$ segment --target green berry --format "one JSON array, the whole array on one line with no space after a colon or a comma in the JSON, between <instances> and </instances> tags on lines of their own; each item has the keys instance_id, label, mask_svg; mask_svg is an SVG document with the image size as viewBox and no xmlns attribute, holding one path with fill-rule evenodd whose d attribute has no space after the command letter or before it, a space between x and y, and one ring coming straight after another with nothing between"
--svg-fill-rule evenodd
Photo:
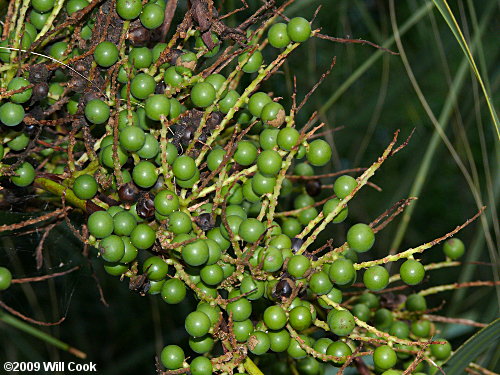
<instances>
[{"instance_id":1,"label":"green berry","mask_svg":"<svg viewBox=\"0 0 500 375\"><path fill-rule=\"evenodd\" d=\"M283 309L279 305L275 305L267 308L264 312L263 318L264 322L269 329L276 330L280 330L286 325L287 321L287 317Z\"/></svg>"},{"instance_id":2,"label":"green berry","mask_svg":"<svg viewBox=\"0 0 500 375\"><path fill-rule=\"evenodd\" d=\"M250 52L246 52L239 56L238 61L240 64L244 61L246 61L247 62L243 65L242 70L246 73L253 73L257 72L260 68L262 64L263 60L263 55L258 49L251 54L249 58L248 59L249 53Z\"/></svg>"},{"instance_id":3,"label":"green berry","mask_svg":"<svg viewBox=\"0 0 500 375\"><path fill-rule=\"evenodd\" d=\"M108 41L103 41L97 45L94 51L94 59L97 64L102 67L109 67L115 64L118 60L119 56L119 52L117 47L115 44Z\"/></svg>"},{"instance_id":4,"label":"green berry","mask_svg":"<svg viewBox=\"0 0 500 375\"><path fill-rule=\"evenodd\" d=\"M350 285L355 281L356 277L356 271L353 264L351 260L339 258L332 263L329 270L329 274L330 280L334 283L338 285Z\"/></svg>"},{"instance_id":5,"label":"green berry","mask_svg":"<svg viewBox=\"0 0 500 375\"><path fill-rule=\"evenodd\" d=\"M354 225L348 230L347 237L347 241L350 248L358 252L365 252L371 249L373 245L375 240L375 236L373 232L372 228L365 224L359 223Z\"/></svg>"},{"instance_id":6,"label":"green berry","mask_svg":"<svg viewBox=\"0 0 500 375\"><path fill-rule=\"evenodd\" d=\"M194 358L190 365L190 371L192 375L211 375L213 370L213 367L211 362L208 358L199 356L201 357L198 357Z\"/></svg>"},{"instance_id":7,"label":"green berry","mask_svg":"<svg viewBox=\"0 0 500 375\"><path fill-rule=\"evenodd\" d=\"M131 241L134 246L139 249L144 250L150 248L154 243L156 239L156 234L154 230L146 224L142 223L136 226L133 230L130 236Z\"/></svg>"},{"instance_id":8,"label":"green berry","mask_svg":"<svg viewBox=\"0 0 500 375\"><path fill-rule=\"evenodd\" d=\"M164 18L164 10L158 5L151 3L147 3L143 8L140 16L140 20L143 26L148 29L155 29L162 25Z\"/></svg>"},{"instance_id":9,"label":"green berry","mask_svg":"<svg viewBox=\"0 0 500 375\"><path fill-rule=\"evenodd\" d=\"M306 154L308 161L314 166L322 166L326 164L330 161L332 154L332 150L329 144L325 140L317 139L309 143L309 149Z\"/></svg>"},{"instance_id":10,"label":"green berry","mask_svg":"<svg viewBox=\"0 0 500 375\"><path fill-rule=\"evenodd\" d=\"M111 235L101 240L99 247L101 256L105 261L113 263L113 262L117 262L121 260L125 253L125 246L122 240L119 236L115 235Z\"/></svg>"},{"instance_id":11,"label":"green berry","mask_svg":"<svg viewBox=\"0 0 500 375\"><path fill-rule=\"evenodd\" d=\"M426 302L425 297L419 294L410 294L405 302L405 306L408 311L423 311L427 310L427 306Z\"/></svg>"},{"instance_id":12,"label":"green berry","mask_svg":"<svg viewBox=\"0 0 500 375\"><path fill-rule=\"evenodd\" d=\"M131 213L127 211L124 211L117 213L113 216L114 230L115 234L122 236L129 236L137 224L135 217Z\"/></svg>"},{"instance_id":13,"label":"green berry","mask_svg":"<svg viewBox=\"0 0 500 375\"><path fill-rule=\"evenodd\" d=\"M168 265L161 257L157 256L152 256L145 260L143 264L143 272L147 275L149 280L158 281L165 279L168 271Z\"/></svg>"},{"instance_id":14,"label":"green berry","mask_svg":"<svg viewBox=\"0 0 500 375\"><path fill-rule=\"evenodd\" d=\"M2 291L7 289L10 287L12 279L12 276L11 271L4 267L0 267L0 291Z\"/></svg>"},{"instance_id":15,"label":"green berry","mask_svg":"<svg viewBox=\"0 0 500 375\"><path fill-rule=\"evenodd\" d=\"M292 309L289 314L289 322L293 328L299 331L309 328L312 323L312 317L311 313L307 307L303 306L297 306Z\"/></svg>"},{"instance_id":16,"label":"green berry","mask_svg":"<svg viewBox=\"0 0 500 375\"><path fill-rule=\"evenodd\" d=\"M319 271L321 272L314 273L311 277L309 281L309 286L312 292L318 295L326 294L332 289L333 285L327 273L323 271Z\"/></svg>"},{"instance_id":17,"label":"green berry","mask_svg":"<svg viewBox=\"0 0 500 375\"><path fill-rule=\"evenodd\" d=\"M304 42L310 37L311 33L311 26L309 22L304 18L300 17L296 17L291 19L288 23L287 28L287 33L289 37L293 42L297 42L299 43Z\"/></svg>"},{"instance_id":18,"label":"green berry","mask_svg":"<svg viewBox=\"0 0 500 375\"><path fill-rule=\"evenodd\" d=\"M130 84L130 90L133 96L138 99L145 99L155 91L156 83L153 77L145 73L138 73L132 80ZM147 5L152 5L151 3Z\"/></svg>"},{"instance_id":19,"label":"green berry","mask_svg":"<svg viewBox=\"0 0 500 375\"><path fill-rule=\"evenodd\" d=\"M73 190L75 194L78 198L86 200L94 197L97 192L98 188L97 182L94 177L86 174L84 174L76 178L73 185Z\"/></svg>"},{"instance_id":20,"label":"green berry","mask_svg":"<svg viewBox=\"0 0 500 375\"><path fill-rule=\"evenodd\" d=\"M446 359L450 356L451 352L451 346L449 342L445 340L437 338L434 340L439 341L446 341L446 343L444 344L431 344L431 353L434 357L435 358L441 361L445 360Z\"/></svg>"},{"instance_id":21,"label":"green berry","mask_svg":"<svg viewBox=\"0 0 500 375\"><path fill-rule=\"evenodd\" d=\"M363 276L363 282L367 288L373 291L378 291L384 289L388 285L389 281L389 274L387 270L381 266L377 265L371 267L366 270Z\"/></svg>"},{"instance_id":22,"label":"green berry","mask_svg":"<svg viewBox=\"0 0 500 375\"><path fill-rule=\"evenodd\" d=\"M289 44L291 40L287 32L287 25L283 23L276 23L269 29L268 34L268 40L271 46L278 48L284 48Z\"/></svg>"},{"instance_id":23,"label":"green berry","mask_svg":"<svg viewBox=\"0 0 500 375\"><path fill-rule=\"evenodd\" d=\"M286 329L280 329L282 330L269 331L268 334L270 341L270 346L271 350L277 353L284 352L290 346L291 339L290 335Z\"/></svg>"},{"instance_id":24,"label":"green berry","mask_svg":"<svg viewBox=\"0 0 500 375\"><path fill-rule=\"evenodd\" d=\"M191 90L191 100L195 106L203 108L210 106L214 102L216 95L216 91L214 87L210 83L204 82L196 83Z\"/></svg>"},{"instance_id":25,"label":"green berry","mask_svg":"<svg viewBox=\"0 0 500 375\"><path fill-rule=\"evenodd\" d=\"M278 152L273 150L265 150L258 156L257 161L257 165L258 169L263 175L268 176L276 176L281 169L282 159Z\"/></svg>"},{"instance_id":26,"label":"green berry","mask_svg":"<svg viewBox=\"0 0 500 375\"><path fill-rule=\"evenodd\" d=\"M392 348L387 345L381 345L374 350L373 357L374 363L376 367L385 370L389 369L394 367L397 361L397 357L396 353Z\"/></svg>"},{"instance_id":27,"label":"green berry","mask_svg":"<svg viewBox=\"0 0 500 375\"><path fill-rule=\"evenodd\" d=\"M113 231L113 218L105 211L96 211L89 216L87 223L88 229L91 235L97 238L104 238L109 236Z\"/></svg>"},{"instance_id":28,"label":"green berry","mask_svg":"<svg viewBox=\"0 0 500 375\"><path fill-rule=\"evenodd\" d=\"M341 366L347 361L347 357L351 355L352 351L349 346L345 343L341 341L335 341L337 342L333 342L329 345L325 354L331 356L338 357L337 359L333 361L334 365L337 366Z\"/></svg>"},{"instance_id":29,"label":"green berry","mask_svg":"<svg viewBox=\"0 0 500 375\"><path fill-rule=\"evenodd\" d=\"M465 246L463 242L458 238L453 238L448 240L444 243L443 250L446 256L451 259L454 260L458 259L463 256L463 255L465 251Z\"/></svg>"},{"instance_id":30,"label":"green berry","mask_svg":"<svg viewBox=\"0 0 500 375\"><path fill-rule=\"evenodd\" d=\"M56 0L31 0L31 4L35 10L41 13L44 13L49 11L54 7L55 1Z\"/></svg>"},{"instance_id":31,"label":"green berry","mask_svg":"<svg viewBox=\"0 0 500 375\"><path fill-rule=\"evenodd\" d=\"M7 87L8 91L18 90L31 84L27 79L20 77L14 77L9 83ZM10 100L14 103L25 103L31 98L32 94L32 89L30 88L15 94L10 97Z\"/></svg>"},{"instance_id":32,"label":"green berry","mask_svg":"<svg viewBox=\"0 0 500 375\"><path fill-rule=\"evenodd\" d=\"M280 130L279 131L277 138L277 143L280 148L286 151L290 151L297 143L300 135L300 133L294 128L287 127Z\"/></svg>"},{"instance_id":33,"label":"green berry","mask_svg":"<svg viewBox=\"0 0 500 375\"><path fill-rule=\"evenodd\" d=\"M174 162L172 166L173 172L176 178L183 180L188 180L194 176L197 170L195 162L192 158L186 155L182 155L177 157Z\"/></svg>"},{"instance_id":34,"label":"green berry","mask_svg":"<svg viewBox=\"0 0 500 375\"><path fill-rule=\"evenodd\" d=\"M119 16L125 20L131 20L137 18L140 14L142 10L142 0L116 0L116 10Z\"/></svg>"},{"instance_id":35,"label":"green berry","mask_svg":"<svg viewBox=\"0 0 500 375\"><path fill-rule=\"evenodd\" d=\"M250 242L256 242L264 232L265 230L264 224L256 219L250 218L245 220L240 224L238 232L239 236L245 241Z\"/></svg>"},{"instance_id":36,"label":"green berry","mask_svg":"<svg viewBox=\"0 0 500 375\"><path fill-rule=\"evenodd\" d=\"M209 331L211 324L210 320L206 314L202 312L198 311L194 311L189 314L186 318L185 323L185 328L188 334L194 337L200 337L206 335Z\"/></svg>"},{"instance_id":37,"label":"green berry","mask_svg":"<svg viewBox=\"0 0 500 375\"><path fill-rule=\"evenodd\" d=\"M183 349L176 345L169 345L164 347L162 351L160 356L162 364L169 370L173 370L181 368L185 359L185 355Z\"/></svg>"},{"instance_id":38,"label":"green berry","mask_svg":"<svg viewBox=\"0 0 500 375\"><path fill-rule=\"evenodd\" d=\"M148 118L155 121L159 121L163 115L166 119L169 113L171 105L170 101L165 95L157 94L158 95L153 95L147 98L145 102L145 108L146 114Z\"/></svg>"},{"instance_id":39,"label":"green berry","mask_svg":"<svg viewBox=\"0 0 500 375\"><path fill-rule=\"evenodd\" d=\"M290 275L296 278L302 278L306 272L307 271L309 270L310 266L310 260L306 257L303 255L295 255L289 259L287 266L287 270Z\"/></svg>"},{"instance_id":40,"label":"green berry","mask_svg":"<svg viewBox=\"0 0 500 375\"><path fill-rule=\"evenodd\" d=\"M248 108L251 114L256 117L260 117L263 109L265 105L272 102L272 100L266 93L262 92L255 92L250 98L248 104Z\"/></svg>"},{"instance_id":41,"label":"green berry","mask_svg":"<svg viewBox=\"0 0 500 375\"><path fill-rule=\"evenodd\" d=\"M135 47L130 50L129 55L129 60L133 65L136 69L140 69L147 68L152 64L153 58L152 52L149 48L145 47Z\"/></svg>"},{"instance_id":42,"label":"green berry","mask_svg":"<svg viewBox=\"0 0 500 375\"><path fill-rule=\"evenodd\" d=\"M425 275L425 271L424 267L421 263L417 261L412 259L408 259L401 265L400 270L400 275L403 282L409 285L416 285L420 283L423 279Z\"/></svg>"},{"instance_id":43,"label":"green berry","mask_svg":"<svg viewBox=\"0 0 500 375\"><path fill-rule=\"evenodd\" d=\"M23 121L25 114L24 108L20 104L16 104L11 102L6 102L0 106L0 120L4 125L9 126L15 126L19 124Z\"/></svg>"},{"instance_id":44,"label":"green berry","mask_svg":"<svg viewBox=\"0 0 500 375\"><path fill-rule=\"evenodd\" d=\"M106 103L101 100L97 99L92 99L86 104L85 109L85 115L88 121L94 124L102 124L106 122L109 118L110 114L110 108Z\"/></svg>"},{"instance_id":45,"label":"green berry","mask_svg":"<svg viewBox=\"0 0 500 375\"><path fill-rule=\"evenodd\" d=\"M134 168L132 172L132 177L134 182L140 187L145 188L149 188L153 186L156 182L158 178L158 173L154 164L148 161L140 161Z\"/></svg>"},{"instance_id":46,"label":"green berry","mask_svg":"<svg viewBox=\"0 0 500 375\"><path fill-rule=\"evenodd\" d=\"M193 266L199 266L205 264L209 256L209 252L208 247L204 240L199 239L194 242L187 244L183 246L181 254L183 259L188 265ZM206 283L210 285L214 285L218 283L214 284Z\"/></svg>"},{"instance_id":47,"label":"green berry","mask_svg":"<svg viewBox=\"0 0 500 375\"><path fill-rule=\"evenodd\" d=\"M119 138L120 144L125 150L130 151L137 151L143 147L145 142L146 136L145 132L137 126L128 126L120 131Z\"/></svg>"},{"instance_id":48,"label":"green berry","mask_svg":"<svg viewBox=\"0 0 500 375\"><path fill-rule=\"evenodd\" d=\"M172 213L168 217L168 229L175 234L179 234L188 233L192 230L192 224L191 217L186 213L181 211L177 211Z\"/></svg>"},{"instance_id":49,"label":"green berry","mask_svg":"<svg viewBox=\"0 0 500 375\"><path fill-rule=\"evenodd\" d=\"M161 294L162 298L166 303L171 304L177 304L181 302L185 299L186 293L186 286L183 282L176 278L173 278L166 281L163 285L161 289Z\"/></svg>"},{"instance_id":50,"label":"green berry","mask_svg":"<svg viewBox=\"0 0 500 375\"><path fill-rule=\"evenodd\" d=\"M350 334L353 330L355 326L355 321L353 315L349 311L345 310L337 310L333 309L328 314L327 321L331 331L335 334L339 336L346 336Z\"/></svg>"},{"instance_id":51,"label":"green berry","mask_svg":"<svg viewBox=\"0 0 500 375\"><path fill-rule=\"evenodd\" d=\"M256 160L257 156L257 149L255 145L250 141L240 141L237 145L237 147L233 157L235 161L239 164L243 166L248 166L252 164Z\"/></svg>"},{"instance_id":52,"label":"green berry","mask_svg":"<svg viewBox=\"0 0 500 375\"><path fill-rule=\"evenodd\" d=\"M349 195L357 186L357 180L352 177L347 175L343 175L336 179L336 180L333 187L334 192L339 199L343 199Z\"/></svg>"}]
</instances>

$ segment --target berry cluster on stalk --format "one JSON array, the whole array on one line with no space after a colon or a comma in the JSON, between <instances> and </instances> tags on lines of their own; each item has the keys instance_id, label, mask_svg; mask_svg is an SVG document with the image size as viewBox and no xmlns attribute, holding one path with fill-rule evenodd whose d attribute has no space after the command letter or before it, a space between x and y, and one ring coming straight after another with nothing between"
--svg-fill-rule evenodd
<instances>
[{"instance_id":1,"label":"berry cluster on stalk","mask_svg":"<svg viewBox=\"0 0 500 375\"><path fill-rule=\"evenodd\" d=\"M424 363L441 363L452 353L448 341L436 337L436 327L427 317L426 293L412 288L423 282L427 269L417 257L430 246L424 245L385 258L359 262L358 255L370 252L389 213L372 223L349 222L348 204L386 159L397 152L394 140L371 167L351 173L319 175L319 167L330 166L332 147L315 133L321 128L313 117L308 124L297 124L295 96L289 109L282 100L260 87L299 46L317 33L306 18L298 17L281 22L272 1L258 10L243 27L221 29L200 24L200 12L214 15L209 2L198 0L168 42L163 40L166 0L67 1L36 0L20 2L20 16L3 31L0 59L5 65L1 72L0 151L2 183L11 189L34 189L62 196L63 205L72 205L87 214L81 237L96 248L107 273L129 281L130 289L145 295L157 295L171 306L195 298L197 308L184 318L189 346L166 345L158 361L158 371L167 374L209 375L215 373L322 374L327 366L362 366L358 358L371 357L370 371L387 375L399 374L411 366L415 374L435 372ZM336 247L316 241L328 224L348 223L345 243ZM395 303L381 297L386 287L401 280L408 287ZM447 241L443 249L450 262L463 255L465 246L456 238ZM12 276L4 266L0 270L0 291L10 287ZM399 273L390 275L384 264L398 261ZM333 188L323 184L334 175ZM61 27L50 28L52 21Z\"/></svg>"}]
</instances>

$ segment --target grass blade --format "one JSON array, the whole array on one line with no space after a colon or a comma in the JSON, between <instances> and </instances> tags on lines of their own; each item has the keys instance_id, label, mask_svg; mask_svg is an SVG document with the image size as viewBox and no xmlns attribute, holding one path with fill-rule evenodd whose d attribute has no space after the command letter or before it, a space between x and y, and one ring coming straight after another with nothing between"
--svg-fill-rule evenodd
<instances>
[{"instance_id":1,"label":"grass blade","mask_svg":"<svg viewBox=\"0 0 500 375\"><path fill-rule=\"evenodd\" d=\"M485 97L488 107L491 116L497 133L497 136L500 140L499 120L491 98L484 84L480 73L476 65L474 58L462 32L446 0L432 0L436 7L439 11L447 24L468 60L469 64L475 75L480 85Z\"/></svg>"},{"instance_id":2,"label":"grass blade","mask_svg":"<svg viewBox=\"0 0 500 375\"><path fill-rule=\"evenodd\" d=\"M500 319L497 319L470 338L461 346L456 350L443 366L444 372L448 375L460 375L466 373L465 369L481 354L487 350L495 346L500 337Z\"/></svg>"}]
</instances>

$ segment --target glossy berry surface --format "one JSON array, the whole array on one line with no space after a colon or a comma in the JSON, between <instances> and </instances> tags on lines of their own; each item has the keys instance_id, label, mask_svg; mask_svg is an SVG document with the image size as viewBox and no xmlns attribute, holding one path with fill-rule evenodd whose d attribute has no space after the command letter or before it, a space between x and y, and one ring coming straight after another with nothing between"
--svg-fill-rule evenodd
<instances>
[{"instance_id":1,"label":"glossy berry surface","mask_svg":"<svg viewBox=\"0 0 500 375\"><path fill-rule=\"evenodd\" d=\"M205 82L201 82L196 84L191 91L191 100L195 106L203 108L210 106L214 102L216 95L216 91L214 87L209 83Z\"/></svg>"},{"instance_id":2,"label":"glossy berry surface","mask_svg":"<svg viewBox=\"0 0 500 375\"><path fill-rule=\"evenodd\" d=\"M345 310L331 310L328 315L327 321L331 331L335 334L339 336L346 336L350 334L353 330L355 326L355 321L353 315L349 311Z\"/></svg>"},{"instance_id":3,"label":"glossy berry surface","mask_svg":"<svg viewBox=\"0 0 500 375\"><path fill-rule=\"evenodd\" d=\"M338 198L342 199L348 196L357 186L357 181L353 177L346 175L338 177L334 184L333 188L334 192Z\"/></svg>"},{"instance_id":4,"label":"glossy berry surface","mask_svg":"<svg viewBox=\"0 0 500 375\"><path fill-rule=\"evenodd\" d=\"M169 370L174 370L180 368L184 362L185 356L184 352L182 348L176 345L169 345L164 347L162 351L160 356L162 364Z\"/></svg>"},{"instance_id":5,"label":"glossy berry surface","mask_svg":"<svg viewBox=\"0 0 500 375\"><path fill-rule=\"evenodd\" d=\"M401 265L400 270L400 275L403 282L409 285L416 285L420 283L423 279L425 275L425 271L424 267L421 263L417 261L412 259L408 259Z\"/></svg>"},{"instance_id":6,"label":"glossy berry surface","mask_svg":"<svg viewBox=\"0 0 500 375\"><path fill-rule=\"evenodd\" d=\"M465 252L465 246L463 242L458 238L453 238L446 241L443 246L443 251L447 257L453 260L460 259L458 258L462 257Z\"/></svg>"},{"instance_id":7,"label":"glossy berry surface","mask_svg":"<svg viewBox=\"0 0 500 375\"><path fill-rule=\"evenodd\" d=\"M163 285L161 289L161 294L162 298L166 303L171 304L177 304L181 302L185 299L186 295L186 287L183 282L176 278L173 278L166 281Z\"/></svg>"},{"instance_id":8,"label":"glossy berry surface","mask_svg":"<svg viewBox=\"0 0 500 375\"><path fill-rule=\"evenodd\" d=\"M109 67L113 65L118 61L119 53L118 49L115 44L107 41L99 43L94 51L94 59L99 66L104 67Z\"/></svg>"},{"instance_id":9,"label":"glossy berry surface","mask_svg":"<svg viewBox=\"0 0 500 375\"><path fill-rule=\"evenodd\" d=\"M287 266L287 270L289 274L297 278L302 278L306 272L307 271L309 270L310 264L310 260L306 257L303 255L295 255L289 259Z\"/></svg>"},{"instance_id":10,"label":"glossy berry surface","mask_svg":"<svg viewBox=\"0 0 500 375\"><path fill-rule=\"evenodd\" d=\"M140 14L142 10L142 2L139 0L116 0L116 11L120 17L126 20L131 20L137 18Z\"/></svg>"},{"instance_id":11,"label":"glossy berry surface","mask_svg":"<svg viewBox=\"0 0 500 375\"><path fill-rule=\"evenodd\" d=\"M377 265L371 267L366 270L363 276L363 282L367 288L373 291L378 291L384 289L387 285L389 281L389 274L387 270L381 266Z\"/></svg>"},{"instance_id":12,"label":"glossy berry surface","mask_svg":"<svg viewBox=\"0 0 500 375\"><path fill-rule=\"evenodd\" d=\"M109 236L113 231L113 218L107 212L103 211L98 211L91 214L88 219L87 223L89 232L97 238L103 238Z\"/></svg>"},{"instance_id":13,"label":"glossy berry surface","mask_svg":"<svg viewBox=\"0 0 500 375\"><path fill-rule=\"evenodd\" d=\"M309 144L309 149L306 154L307 160L314 166L322 166L328 163L331 159L332 154L332 150L329 144L325 141L320 139L316 139Z\"/></svg>"},{"instance_id":14,"label":"glossy berry surface","mask_svg":"<svg viewBox=\"0 0 500 375\"><path fill-rule=\"evenodd\" d=\"M157 28L163 24L164 18L164 11L159 5L151 3L147 3L143 8L142 12L140 15L140 20L143 26L148 29L153 29Z\"/></svg>"},{"instance_id":15,"label":"glossy berry surface","mask_svg":"<svg viewBox=\"0 0 500 375\"><path fill-rule=\"evenodd\" d=\"M154 243L156 238L156 234L152 228L145 224L141 223L136 226L133 230L130 236L132 243L136 248L141 249L147 249L151 247Z\"/></svg>"},{"instance_id":16,"label":"glossy berry surface","mask_svg":"<svg viewBox=\"0 0 500 375\"><path fill-rule=\"evenodd\" d=\"M292 41L297 42L304 42L310 37L311 33L311 27L309 22L304 18L300 17L296 17L291 19L288 23L287 27L287 31L288 35Z\"/></svg>"},{"instance_id":17,"label":"glossy berry surface","mask_svg":"<svg viewBox=\"0 0 500 375\"><path fill-rule=\"evenodd\" d=\"M35 178L35 170L32 165L28 162L23 162L19 167L15 169L14 174L11 178L12 183L20 187L24 187L32 184Z\"/></svg>"},{"instance_id":18,"label":"glossy berry surface","mask_svg":"<svg viewBox=\"0 0 500 375\"><path fill-rule=\"evenodd\" d=\"M289 44L291 40L288 34L287 29L287 25L283 23L276 23L269 29L268 34L268 38L269 42L273 47L278 48L284 48Z\"/></svg>"},{"instance_id":19,"label":"glossy berry surface","mask_svg":"<svg viewBox=\"0 0 500 375\"><path fill-rule=\"evenodd\" d=\"M354 225L348 230L347 235L347 241L350 248L358 252L365 252L371 249L375 241L375 236L372 229L368 225L361 223L359 223Z\"/></svg>"},{"instance_id":20,"label":"glossy berry surface","mask_svg":"<svg viewBox=\"0 0 500 375\"><path fill-rule=\"evenodd\" d=\"M211 325L210 321L208 317L205 313L198 311L194 311L187 316L185 320L185 328L189 335L195 337L199 337L203 336L208 333Z\"/></svg>"},{"instance_id":21,"label":"glossy berry surface","mask_svg":"<svg viewBox=\"0 0 500 375\"><path fill-rule=\"evenodd\" d=\"M338 285L345 285L350 284L355 281L356 275L356 271L352 261L347 259L338 259L331 264L329 271L329 276L332 282Z\"/></svg>"},{"instance_id":22,"label":"glossy berry surface","mask_svg":"<svg viewBox=\"0 0 500 375\"><path fill-rule=\"evenodd\" d=\"M73 185L73 191L77 197L84 200L93 198L97 192L98 185L94 177L86 174L85 174L76 178Z\"/></svg>"},{"instance_id":23,"label":"glossy berry surface","mask_svg":"<svg viewBox=\"0 0 500 375\"><path fill-rule=\"evenodd\" d=\"M0 120L4 125L9 126L15 126L21 123L25 115L24 108L20 105L15 103L7 102L0 106Z\"/></svg>"},{"instance_id":24,"label":"glossy berry surface","mask_svg":"<svg viewBox=\"0 0 500 375\"><path fill-rule=\"evenodd\" d=\"M12 279L12 275L9 269L8 269L4 267L0 267L0 291L8 289L10 287Z\"/></svg>"},{"instance_id":25,"label":"glossy berry surface","mask_svg":"<svg viewBox=\"0 0 500 375\"><path fill-rule=\"evenodd\" d=\"M110 108L106 103L101 100L97 99L93 99L86 104L85 109L85 115L88 121L94 124L102 124L106 122L109 118L110 114Z\"/></svg>"},{"instance_id":26,"label":"glossy berry surface","mask_svg":"<svg viewBox=\"0 0 500 375\"><path fill-rule=\"evenodd\" d=\"M279 330L285 326L287 322L287 317L283 309L279 306L275 305L267 308L264 312L263 319L267 327L273 330Z\"/></svg>"},{"instance_id":27,"label":"glossy berry surface","mask_svg":"<svg viewBox=\"0 0 500 375\"><path fill-rule=\"evenodd\" d=\"M391 348L387 345L383 345L376 348L373 355L373 359L375 364L379 369L386 370L391 368L396 365L397 359L396 352Z\"/></svg>"}]
</instances>

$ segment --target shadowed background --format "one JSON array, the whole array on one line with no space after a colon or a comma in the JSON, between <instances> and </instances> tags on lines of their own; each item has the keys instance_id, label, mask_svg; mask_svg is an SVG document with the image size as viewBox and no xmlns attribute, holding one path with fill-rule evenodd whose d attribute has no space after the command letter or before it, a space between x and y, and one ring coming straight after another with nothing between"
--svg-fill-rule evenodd
<instances>
[{"instance_id":1,"label":"shadowed background","mask_svg":"<svg viewBox=\"0 0 500 375\"><path fill-rule=\"evenodd\" d=\"M400 217L378 235L371 258L384 256L391 250L413 247L443 235L473 216L483 204L488 206L482 220L475 221L458 235L467 246L464 266L430 272L424 287L457 281L492 280L494 267L469 262L493 263L498 255L498 222L496 213L500 184L498 163L500 144L480 88L455 38L430 0L398 0L394 12L389 1L336 0L300 0L291 5L285 14L290 17L299 15L311 19L318 6L323 6L312 26L321 28L321 33L340 38L366 39L402 54L392 55L367 45L339 43L313 38L298 49L284 65L281 71L264 84L263 89L283 98L283 102L289 105L293 87L293 77L297 76L297 95L299 102L328 68L335 56L337 62L331 74L311 97L298 116L298 124L304 124L314 111L318 110L321 120L327 124L324 130L338 128L325 136L335 149L331 164L323 168L324 173L349 168L369 166L389 143L395 131L400 128L400 139L405 139L414 130L410 143L403 151L386 162L372 181L382 188L381 193L369 187L360 192L349 207L350 216L345 223L328 228L318 243L332 237L335 244L343 243L345 230L355 222L369 222L400 199L414 195L418 196L410 215L405 216L408 227L402 226ZM87 353L87 361L96 362L101 375L154 373L154 356L168 343L186 346L188 337L184 329L184 318L195 302L191 296L178 306L168 306L157 296L142 297L128 290L128 284L106 274L100 262L93 257L92 264L108 307L100 301L99 290L88 263L81 255L82 245L64 224L53 229L45 244L43 270L36 271L33 253L41 237L35 235L14 237L4 233L0 238L0 264L8 266L18 278L51 273L82 265L82 269L63 277L40 283L16 285L0 295L3 301L26 315L45 321L57 321L62 315L67 317L61 326L41 329ZM499 105L498 87L500 82L498 32L498 2L465 0L452 8L473 51L480 71L495 105ZM477 288L438 294L430 298L429 305L435 307L448 300L439 314L457 318L466 318L487 324L498 316L498 293L494 288ZM70 361L74 357L0 322L0 361ZM17 222L29 218L28 205L19 200L0 213L0 224ZM450 324L439 327L455 347L465 341L477 328ZM492 370L498 367L499 354L493 348L477 362ZM441 245L424 253L424 263L443 260ZM252 4L249 10L240 13L228 20L229 25L237 25L258 4ZM226 10L241 5L237 0L225 0ZM175 17L179 20L186 7L181 1ZM264 53L267 61L276 55L268 47ZM448 144L444 143L435 126L441 127ZM331 184L334 179L324 179L323 184ZM72 214L76 222L81 220L77 214Z\"/></svg>"}]
</instances>

